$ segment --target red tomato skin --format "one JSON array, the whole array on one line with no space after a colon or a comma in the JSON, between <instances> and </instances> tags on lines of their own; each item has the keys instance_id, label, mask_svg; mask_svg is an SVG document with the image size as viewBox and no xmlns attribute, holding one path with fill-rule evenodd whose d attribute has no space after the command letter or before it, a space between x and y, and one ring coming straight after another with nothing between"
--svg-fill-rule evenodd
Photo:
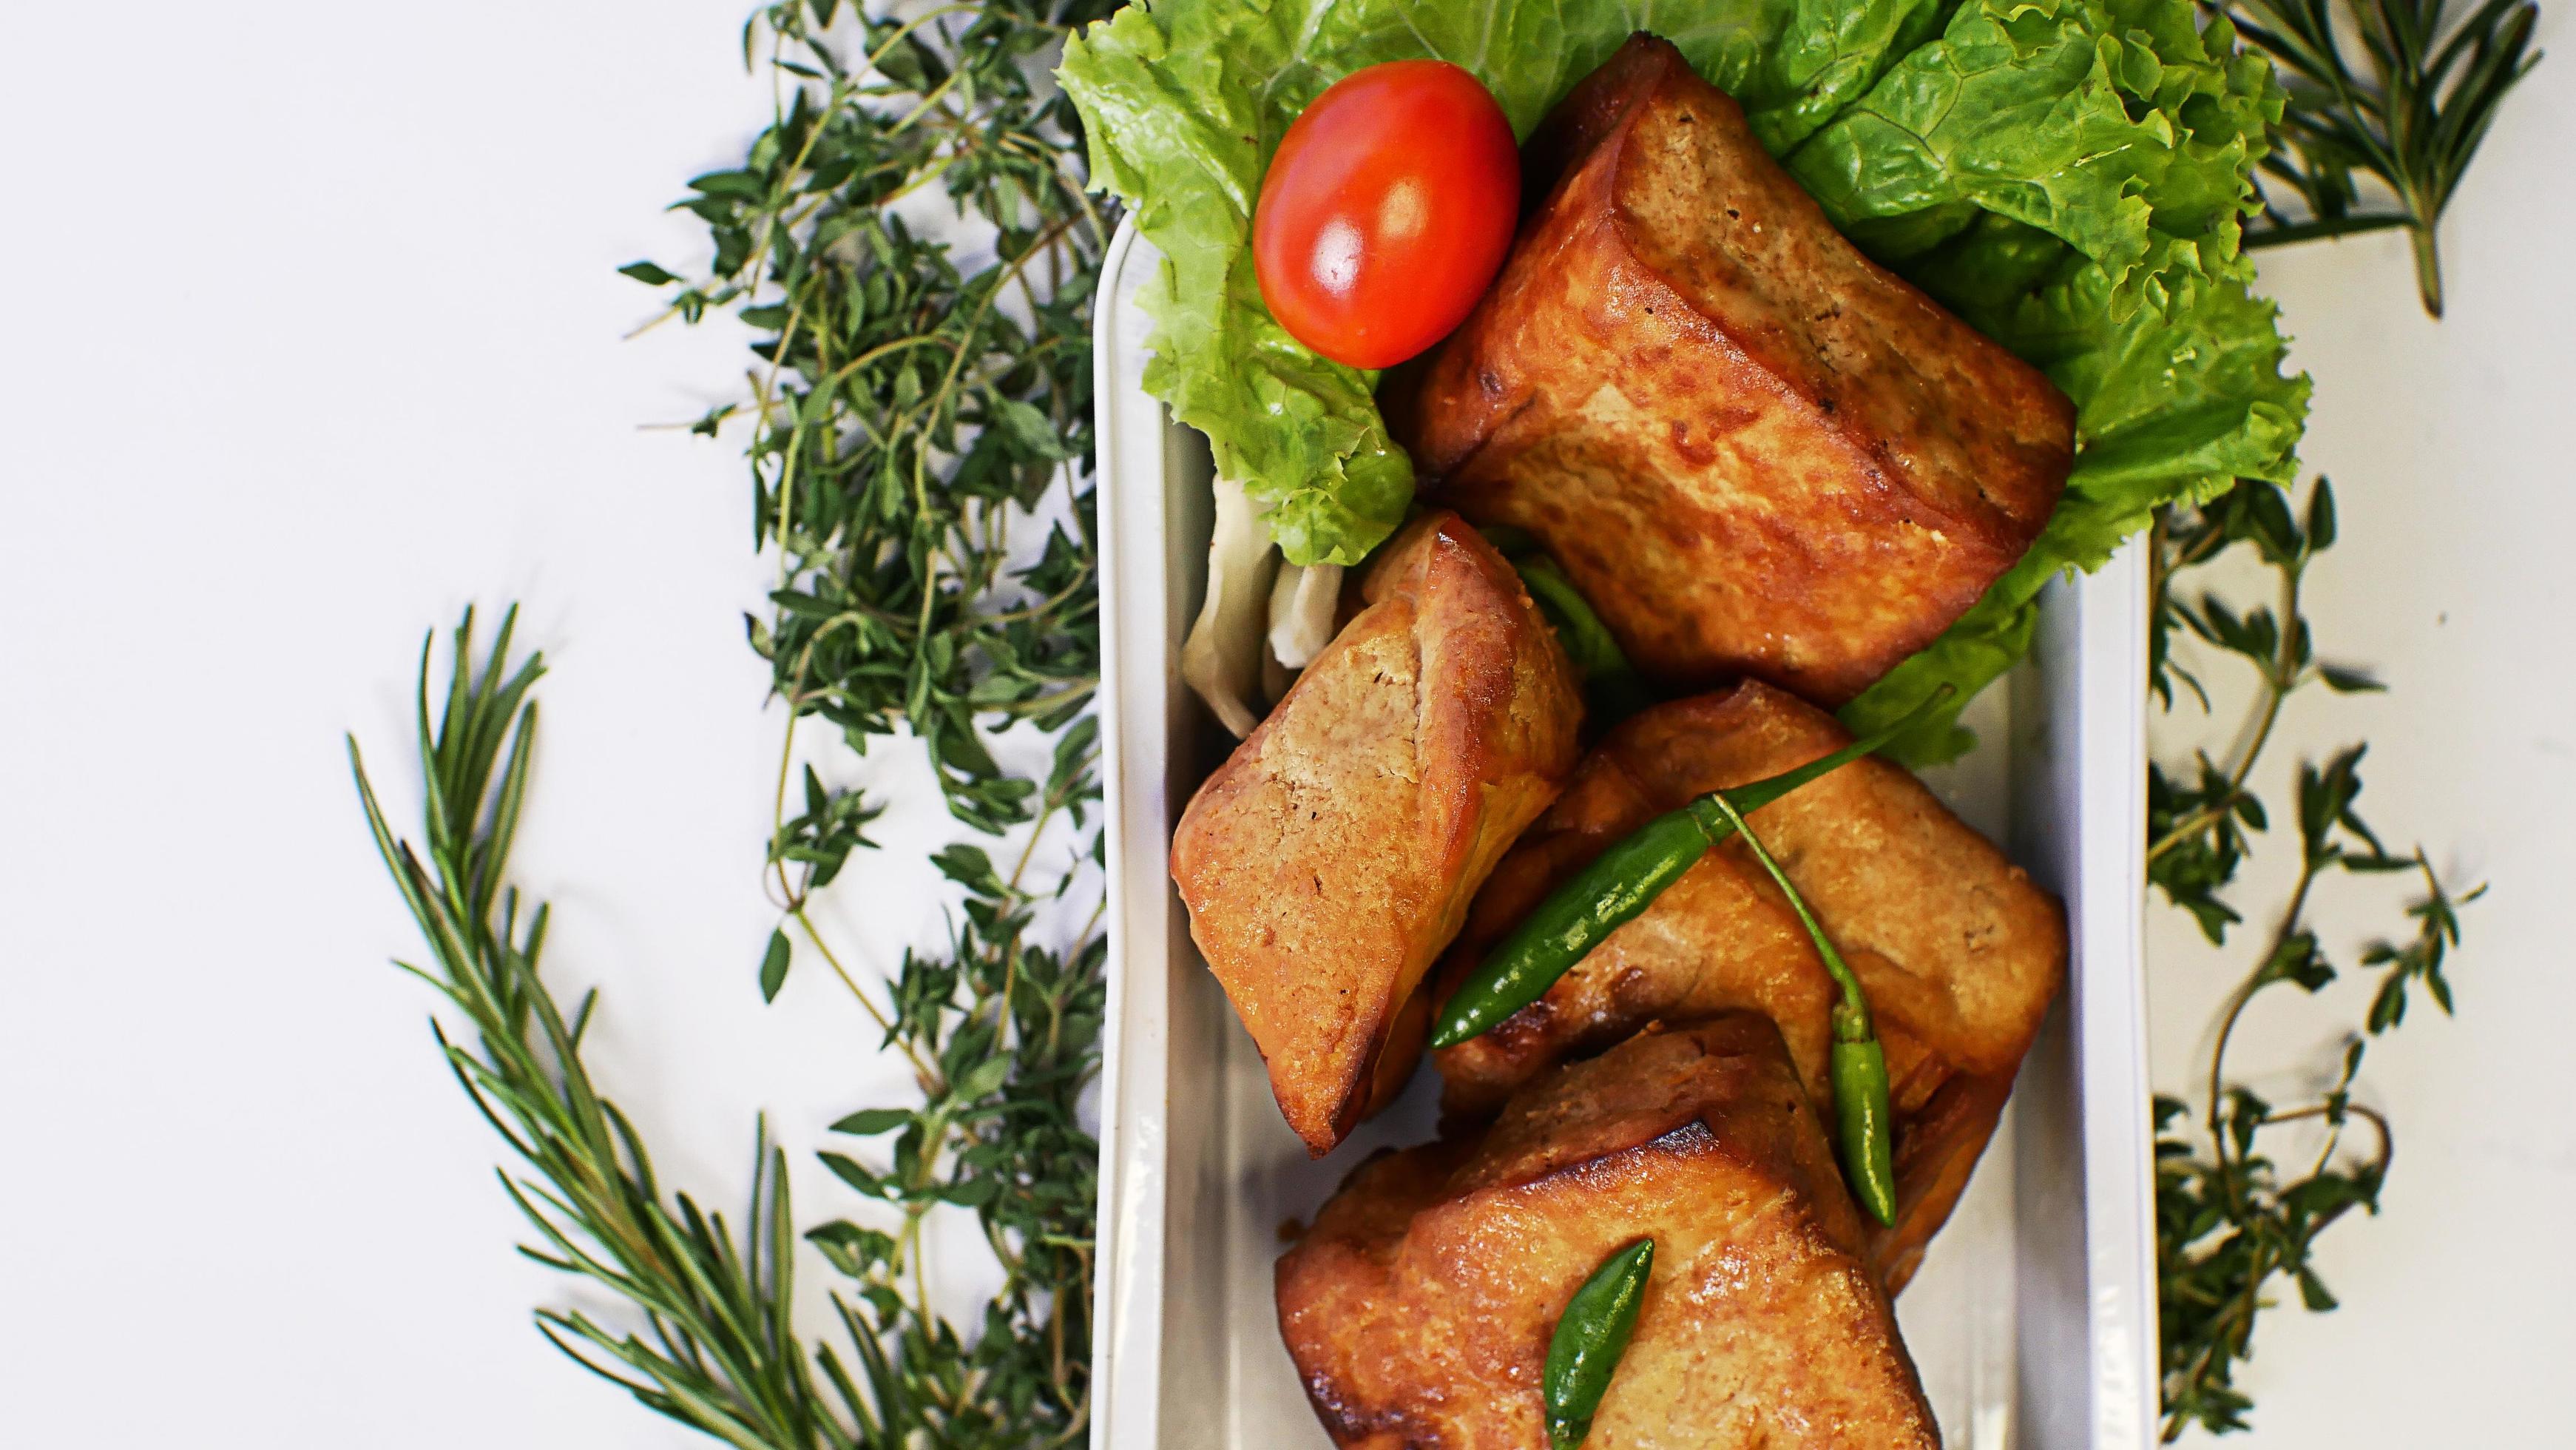
<instances>
[{"instance_id":1,"label":"red tomato skin","mask_svg":"<svg viewBox=\"0 0 2576 1450\"><path fill-rule=\"evenodd\" d=\"M1289 334L1330 360L1365 369L1382 369L1423 352L1456 328L1481 298L1510 251L1519 208L1519 152L1507 119L1484 85L1459 66L1437 60L1408 60L1367 67L1330 86L1290 124L1263 179L1251 228L1256 273L1266 305Z\"/></svg>"}]
</instances>

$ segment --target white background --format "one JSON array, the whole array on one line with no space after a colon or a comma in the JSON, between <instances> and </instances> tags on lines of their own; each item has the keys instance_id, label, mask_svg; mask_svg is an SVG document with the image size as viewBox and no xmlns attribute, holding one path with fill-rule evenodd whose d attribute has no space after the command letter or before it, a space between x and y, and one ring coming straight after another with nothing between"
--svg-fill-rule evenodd
<instances>
[{"instance_id":1,"label":"white background","mask_svg":"<svg viewBox=\"0 0 2576 1450\"><path fill-rule=\"evenodd\" d=\"M761 591L733 448L639 426L693 417L740 378L734 337L668 328L626 343L650 299L611 268L640 256L692 259L694 224L660 213L686 176L733 160L766 108L738 61L739 0L193 5L148 3L0 11L0 984L0 1444L15 1446L695 1446L557 1358L526 1320L563 1287L509 1254L519 1228L490 1176L495 1146L432 1058L424 989L383 964L412 943L354 812L340 732L357 731L391 796L408 803L407 691L421 633L471 601L526 600L525 634L555 661L522 879L558 904L557 972L609 987L596 1068L659 1145L665 1176L731 1208L747 1175L750 1118L770 1111L811 1201L826 1193L803 1151L828 1119L892 1089L855 1007L810 967L764 1010L752 980L769 915L754 876L777 730L739 620ZM2295 704L2286 743L2315 753L2368 737L2371 820L2494 893L2470 915L2456 1022L2419 1012L2372 1056L2365 1095L2396 1115L2400 1149L2383 1216L2333 1231L2321 1267L2348 1307L2266 1319L2250 1381L2263 1445L2562 1444L2576 1267L2561 1240L2576 1182L2576 975L2565 970L2576 820L2576 606L2564 557L2576 516L2562 434L2576 386L2576 286L2566 265L2576 101L2575 54L2547 64L2507 113L2448 224L2452 318L2435 326L2412 303L2402 243L2384 238L2279 255L2265 267L2319 391L2307 458L2338 481L2346 536L2311 593L2327 655L2379 670L2392 695ZM940 931L924 867L902 848L946 832L913 791L840 904L876 964ZM2160 1080L2180 1084L2243 952L2208 954L2177 915L2159 913L2154 989ZM2288 1092L2362 1011L2359 987L2258 1013L2240 1060ZM2362 898L2327 898L2339 951L2398 924ZM848 769L901 789L909 762L892 750Z\"/></svg>"}]
</instances>

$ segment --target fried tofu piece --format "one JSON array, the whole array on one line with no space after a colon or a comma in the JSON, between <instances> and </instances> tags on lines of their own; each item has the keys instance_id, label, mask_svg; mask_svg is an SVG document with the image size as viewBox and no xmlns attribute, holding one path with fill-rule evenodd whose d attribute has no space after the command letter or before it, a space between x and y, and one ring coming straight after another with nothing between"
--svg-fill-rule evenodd
<instances>
[{"instance_id":1,"label":"fried tofu piece","mask_svg":"<svg viewBox=\"0 0 2576 1450\"><path fill-rule=\"evenodd\" d=\"M1434 960L1459 930L1472 897L1516 835L1556 796L1577 759L1582 704L1569 662L1508 564L1454 513L1423 517L1384 551L1362 586L1367 604L1317 657L1274 711L1195 793L1175 832L1171 872L1190 913L1192 935L1261 1052L1282 1114L1316 1156L1327 1152L1412 1072L1427 1024L1427 1003L1406 1011Z\"/></svg>"},{"instance_id":2,"label":"fried tofu piece","mask_svg":"<svg viewBox=\"0 0 2576 1450\"><path fill-rule=\"evenodd\" d=\"M1602 1400L1588 1443L1634 1450L1937 1447L1938 1434L1884 1294L1864 1261L1863 1221L1773 1024L1740 1012L1686 1030L1641 1035L1602 1057L1561 1069L1517 1095L1488 1132L1375 1158L1353 1174L1275 1270L1281 1331L1319 1417L1340 1447L1534 1447L1546 1444L1540 1382L1553 1327L1573 1292L1609 1254L1650 1235L1657 1246L1635 1333Z\"/></svg>"},{"instance_id":3,"label":"fried tofu piece","mask_svg":"<svg viewBox=\"0 0 2576 1450\"><path fill-rule=\"evenodd\" d=\"M2063 977L2068 942L2062 907L1903 769L1873 756L1840 769L1755 813L1749 820L1862 981L1887 1055L1893 1091L1898 1212L1893 1228L1872 1227L1871 1254L1892 1292L1910 1278L1925 1245L1951 1211L1996 1124L2018 1068ZM1803 1084L1820 1108L1830 1108L1830 1013L1837 991L1785 898L1739 840L1717 849L1555 983L1546 995L1483 1036L1434 1054L1451 1116L1474 1121L1555 1063L1607 1049L1654 1020L1676 1023L1735 1008L1758 1011L1778 1023ZM1585 759L1562 796L1496 869L1438 974L1440 1000L1558 883L1637 826L1703 792L1763 779L1834 751L1851 737L1830 715L1756 681L1655 707L1622 723Z\"/></svg>"},{"instance_id":4,"label":"fried tofu piece","mask_svg":"<svg viewBox=\"0 0 2576 1450\"><path fill-rule=\"evenodd\" d=\"M2023 554L2052 511L2072 464L2073 405L2043 376L1862 255L1754 139L1735 100L1698 78L1668 42L1639 35L1577 88L1531 139L1526 188L1545 193L1496 285L1422 372L1418 388L1390 390L1388 414L1441 501L1480 525L1509 524L1535 533L1572 576L1640 669L1686 688L1749 674L1830 706L1846 701L1938 635Z\"/></svg>"}]
</instances>

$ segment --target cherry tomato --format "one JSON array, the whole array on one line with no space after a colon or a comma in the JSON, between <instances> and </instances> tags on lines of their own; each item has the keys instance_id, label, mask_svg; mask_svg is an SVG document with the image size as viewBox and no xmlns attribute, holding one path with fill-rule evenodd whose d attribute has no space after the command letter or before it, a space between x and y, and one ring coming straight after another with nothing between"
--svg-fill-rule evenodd
<instances>
[{"instance_id":1,"label":"cherry tomato","mask_svg":"<svg viewBox=\"0 0 2576 1450\"><path fill-rule=\"evenodd\" d=\"M1290 125L1263 180L1251 228L1257 279L1272 315L1298 340L1331 360L1362 368L1384 368L1428 349L1462 322L1500 269L1513 237L1519 200L1519 156L1509 124L1490 92L1465 69L1440 60L1381 63L1355 72L1324 91Z\"/></svg>"}]
</instances>

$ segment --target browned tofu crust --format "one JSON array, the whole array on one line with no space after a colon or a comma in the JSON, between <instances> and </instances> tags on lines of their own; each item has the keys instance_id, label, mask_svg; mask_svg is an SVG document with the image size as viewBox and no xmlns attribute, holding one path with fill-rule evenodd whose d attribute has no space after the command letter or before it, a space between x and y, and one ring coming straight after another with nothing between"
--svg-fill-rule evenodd
<instances>
[{"instance_id":1,"label":"browned tofu crust","mask_svg":"<svg viewBox=\"0 0 2576 1450\"><path fill-rule=\"evenodd\" d=\"M1527 1450L1547 1444L1540 1384L1549 1339L1570 1295L1611 1252L1651 1235L1656 1255L1634 1335L1602 1402L1587 1444L1631 1450L1787 1450L1791 1447L1937 1447L1938 1435L1884 1295L1865 1264L1862 1222L1842 1183L1829 1145L1771 1022L1740 1012L1682 1031L1643 1034L1601 1058L1563 1068L1522 1092L1486 1133L1375 1158L1353 1174L1275 1271L1281 1331L1319 1417L1338 1445L1382 1450Z\"/></svg>"},{"instance_id":2,"label":"browned tofu crust","mask_svg":"<svg viewBox=\"0 0 2576 1450\"><path fill-rule=\"evenodd\" d=\"M1637 36L1563 102L1530 144L1528 190L1549 189L1494 288L1388 413L1441 500L1476 522L1531 530L1563 564L1640 668L1692 687L1750 674L1831 706L1849 699L1940 633L2022 555L2054 507L2072 463L2073 407L2043 376L1862 255L1755 141L1735 100L1698 78L1668 42Z\"/></svg>"},{"instance_id":3,"label":"browned tofu crust","mask_svg":"<svg viewBox=\"0 0 2576 1450\"><path fill-rule=\"evenodd\" d=\"M1263 1055L1282 1114L1318 1157L1338 1143L1371 1107L1375 1086L1399 1086L1418 1059L1426 1011L1403 1011L1463 919L1469 901L1511 841L1554 797L1575 764L1581 703L1568 661L1509 565L1453 513L1428 514L1388 547L1363 584L1367 604L1304 673L1288 695L1192 798L1175 833L1171 872L1190 914L1193 937Z\"/></svg>"},{"instance_id":4,"label":"browned tofu crust","mask_svg":"<svg viewBox=\"0 0 2576 1450\"><path fill-rule=\"evenodd\" d=\"M2062 907L1900 767L1873 757L1847 766L1757 812L1750 821L1863 982L1888 1056L1894 1098L1899 1212L1893 1229L1874 1230L1872 1252L1892 1290L1905 1282L1964 1187L2063 975L2067 943ZM1526 1009L1483 1036L1434 1055L1451 1115L1476 1120L1554 1063L1606 1049L1652 1021L1682 1022L1730 1009L1753 1009L1778 1022L1802 1082L1821 1107L1829 1107L1831 981L1785 899L1739 841L1701 862ZM1656 707L1621 724L1585 760L1562 796L1495 870L1439 974L1440 999L1552 888L1612 842L1698 793L1758 780L1832 752L1851 738L1829 714L1755 681Z\"/></svg>"}]
</instances>

